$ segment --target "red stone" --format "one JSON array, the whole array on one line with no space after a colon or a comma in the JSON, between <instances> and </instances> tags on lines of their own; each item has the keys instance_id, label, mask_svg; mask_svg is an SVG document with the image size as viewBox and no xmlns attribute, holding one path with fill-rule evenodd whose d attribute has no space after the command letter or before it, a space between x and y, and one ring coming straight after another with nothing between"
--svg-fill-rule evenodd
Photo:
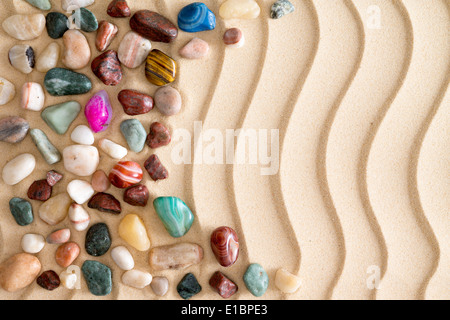
<instances>
[{"instance_id":1,"label":"red stone","mask_svg":"<svg viewBox=\"0 0 450 320\"><path fill-rule=\"evenodd\" d=\"M53 187L55 185L63 178L63 175L53 170L52 170L47 173L47 181L49 185Z\"/></svg>"},{"instance_id":2,"label":"red stone","mask_svg":"<svg viewBox=\"0 0 450 320\"><path fill-rule=\"evenodd\" d=\"M233 281L228 278L222 273L220 271L216 271L210 279L209 284L218 292L221 297L225 299L229 298L233 295L238 291L238 287Z\"/></svg>"},{"instance_id":3,"label":"red stone","mask_svg":"<svg viewBox=\"0 0 450 320\"><path fill-rule=\"evenodd\" d=\"M48 290L50 291L55 289L59 287L60 285L60 279L58 275L55 271L51 270L50 270L43 272L37 279L37 284L43 288Z\"/></svg>"},{"instance_id":4,"label":"red stone","mask_svg":"<svg viewBox=\"0 0 450 320\"><path fill-rule=\"evenodd\" d=\"M113 0L109 5L107 9L107 14L113 17L119 18L120 17L129 17L131 14L130 8L125 0Z\"/></svg>"},{"instance_id":5,"label":"red stone","mask_svg":"<svg viewBox=\"0 0 450 320\"><path fill-rule=\"evenodd\" d=\"M105 21L100 21L99 26L95 43L97 49L102 52L106 50L109 46L117 34L118 32L118 27L115 25L109 22Z\"/></svg>"},{"instance_id":6,"label":"red stone","mask_svg":"<svg viewBox=\"0 0 450 320\"><path fill-rule=\"evenodd\" d=\"M120 214L121 212L121 205L119 201L113 196L110 194L100 192L96 194L92 197L88 203L88 207L92 209L96 209L102 212L110 213L115 214Z\"/></svg>"},{"instance_id":7,"label":"red stone","mask_svg":"<svg viewBox=\"0 0 450 320\"><path fill-rule=\"evenodd\" d=\"M216 229L212 233L210 241L212 250L217 260L222 266L227 267L233 265L236 261L239 255L239 242L238 237L236 233L232 228L223 226Z\"/></svg>"},{"instance_id":8,"label":"red stone","mask_svg":"<svg viewBox=\"0 0 450 320\"><path fill-rule=\"evenodd\" d=\"M123 74L120 62L118 59L117 52L113 50L108 50L93 60L91 64L91 68L93 72L105 85L109 85L114 86L120 83L122 79Z\"/></svg>"},{"instance_id":9,"label":"red stone","mask_svg":"<svg viewBox=\"0 0 450 320\"><path fill-rule=\"evenodd\" d=\"M144 114L149 112L153 109L154 105L154 101L152 97L134 90L121 90L118 95L118 99L122 106L125 113L131 116Z\"/></svg>"},{"instance_id":10,"label":"red stone","mask_svg":"<svg viewBox=\"0 0 450 320\"><path fill-rule=\"evenodd\" d=\"M154 122L150 127L150 132L148 136L147 137L146 143L149 147L154 149L160 147L168 145L171 141L171 136L169 131L165 126L158 122Z\"/></svg>"},{"instance_id":11,"label":"red stone","mask_svg":"<svg viewBox=\"0 0 450 320\"><path fill-rule=\"evenodd\" d=\"M138 185L128 188L124 193L124 201L129 204L133 206L140 206L145 207L147 204L149 197L149 192L148 188L144 185Z\"/></svg>"},{"instance_id":12,"label":"red stone","mask_svg":"<svg viewBox=\"0 0 450 320\"><path fill-rule=\"evenodd\" d=\"M28 198L33 200L46 201L51 197L52 193L52 186L50 186L46 179L42 179L44 180L39 180L32 183L32 184L29 188L27 194Z\"/></svg>"},{"instance_id":13,"label":"red stone","mask_svg":"<svg viewBox=\"0 0 450 320\"><path fill-rule=\"evenodd\" d=\"M122 189L127 188L134 185L138 183L142 180L143 176L143 172L141 167L138 163L131 161L120 161L114 166L109 175L109 181L115 186Z\"/></svg>"},{"instance_id":14,"label":"red stone","mask_svg":"<svg viewBox=\"0 0 450 320\"><path fill-rule=\"evenodd\" d=\"M155 12L147 10L140 10L134 14L130 20L130 25L131 29L146 38L152 41L159 42L169 43L176 39L178 34L178 30L176 26L171 22L167 19L161 15Z\"/></svg>"},{"instance_id":15,"label":"red stone","mask_svg":"<svg viewBox=\"0 0 450 320\"><path fill-rule=\"evenodd\" d=\"M157 155L153 154L147 160L144 164L144 166L147 171L152 179L155 181L166 179L168 178L168 173L167 169L163 166Z\"/></svg>"}]
</instances>

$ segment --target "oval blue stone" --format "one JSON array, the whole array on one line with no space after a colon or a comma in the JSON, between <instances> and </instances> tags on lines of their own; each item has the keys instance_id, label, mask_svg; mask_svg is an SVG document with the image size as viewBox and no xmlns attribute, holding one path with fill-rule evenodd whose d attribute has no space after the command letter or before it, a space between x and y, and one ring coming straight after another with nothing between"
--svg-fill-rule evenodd
<instances>
[{"instance_id":1,"label":"oval blue stone","mask_svg":"<svg viewBox=\"0 0 450 320\"><path fill-rule=\"evenodd\" d=\"M194 220L194 216L192 212L186 204L180 199L176 197L159 197L154 200L153 204L156 211L159 217L163 223L166 229L172 237L176 238L181 237L187 233L190 229L192 225Z\"/></svg>"},{"instance_id":2,"label":"oval blue stone","mask_svg":"<svg viewBox=\"0 0 450 320\"><path fill-rule=\"evenodd\" d=\"M191 4L184 7L180 12L178 16L178 25L180 29L186 32L199 32L204 31L211 30L215 29L216 23L216 19L214 14L204 3L196 2Z\"/></svg>"}]
</instances>

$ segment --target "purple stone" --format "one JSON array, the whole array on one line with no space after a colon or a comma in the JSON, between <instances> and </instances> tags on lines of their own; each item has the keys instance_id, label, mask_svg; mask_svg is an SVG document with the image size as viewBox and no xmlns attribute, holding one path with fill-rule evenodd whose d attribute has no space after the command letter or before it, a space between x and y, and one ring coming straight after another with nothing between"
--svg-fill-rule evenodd
<instances>
[{"instance_id":1,"label":"purple stone","mask_svg":"<svg viewBox=\"0 0 450 320\"><path fill-rule=\"evenodd\" d=\"M107 129L111 121L112 117L112 108L107 92L103 90L101 90L92 97L86 105L85 110L85 115L91 129L95 133L103 131Z\"/></svg>"}]
</instances>

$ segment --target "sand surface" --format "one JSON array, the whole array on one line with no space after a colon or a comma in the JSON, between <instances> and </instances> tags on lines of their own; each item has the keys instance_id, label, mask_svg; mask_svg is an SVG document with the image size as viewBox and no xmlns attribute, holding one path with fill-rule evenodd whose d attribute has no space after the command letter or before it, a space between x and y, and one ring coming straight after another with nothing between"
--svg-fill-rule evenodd
<instances>
[{"instance_id":1,"label":"sand surface","mask_svg":"<svg viewBox=\"0 0 450 320\"><path fill-rule=\"evenodd\" d=\"M155 183L146 174L144 181L151 193L151 200L158 196L179 196L190 206L196 217L193 227L183 239L173 239L168 235L150 203L144 210L123 203L123 213L118 217L87 209L93 222L107 222L112 234L113 247L126 244L117 234L118 223L126 213L137 213L144 220L153 246L186 241L200 244L205 249L205 258L201 264L182 271L152 272L147 262L148 252L139 252L128 246L136 261L136 268L169 277L170 289L164 299L177 299L176 284L188 270L197 276L204 290L193 299L221 299L207 284L213 272L219 269L236 282L241 289L232 299L252 299L241 278L249 263L257 262L264 266L271 280L265 299L450 299L450 96L448 89L450 71L450 3L445 0L292 0L297 11L279 20L268 19L273 0L257 1L263 10L256 20L224 21L218 17L216 30L195 35L209 42L212 50L206 59L189 61L181 58L177 51L194 36L183 31L172 45L153 43L153 47L163 51L179 61L179 75L173 86L182 93L183 112L170 118L164 117L156 110L138 118L147 130L153 121L163 122L173 131L181 128L194 135L194 121L202 121L203 129L216 129L224 134L227 129L279 129L279 170L277 175L261 175L262 164L198 164L201 155L192 140L192 164L174 164L170 151L178 141L156 151L171 174L168 180ZM40 204L34 201L35 222L26 227L18 227L10 213L7 203L12 196L25 197L28 186L51 169L64 172L63 163L48 166L28 137L18 145L0 144L0 166L23 152L32 153L39 162L33 174L16 186L10 187L0 181L0 261L21 251L20 239L26 233L48 234L56 229L70 226L68 219L54 227L46 225L37 215ZM0 30L0 75L13 82L17 91L15 99L0 109L0 117L18 115L28 120L32 128L41 128L60 151L71 143L70 134L77 125L87 123L81 113L65 135L59 137L41 120L40 113L20 109L20 88L27 81L43 83L44 74L34 71L29 75L20 74L8 62L8 49L18 42ZM116 98L121 89L135 89L153 95L157 88L146 81L143 66L133 71L124 67L124 80L116 87L105 87L87 67L78 71L88 75L95 87L89 94L73 97L46 97L46 106L75 99L84 106L95 92L104 89L109 93L115 112L111 127L105 132L96 134L95 146L102 137L127 145L119 130L120 121L127 118ZM113 293L102 298L90 294L83 279L80 290L59 289L48 293L35 283L15 294L0 290L0 299L156 299L151 289L137 290L121 284L121 273L108 254L95 259L113 268ZM209 238L212 230L221 225L233 226L240 238L241 250L238 262L230 268L221 268L210 251ZM131 10L146 9L157 11L175 22L180 9L193 1L181 0L128 0ZM303 284L295 294L284 295L274 287L275 271L281 267L300 276ZM106 15L107 0L98 1L90 7L100 21L105 19L118 25L120 32L109 48L117 50L121 39L129 29L128 19L114 19ZM246 35L246 45L240 49L224 48L221 38L227 27L240 27ZM39 12L22 0L1 0L0 21L13 14ZM64 271L55 261L56 246L47 244L37 256L46 270ZM45 31L40 38L28 42L39 55L52 40ZM139 155L130 151L126 159L143 163L153 151L146 147ZM66 173L63 181L53 188L54 195L65 192L67 183L77 177ZM116 162L101 151L100 168L108 172ZM99 55L94 45L95 33L86 34L91 47L92 59ZM72 230L73 238L83 249L85 233ZM206 0L206 4L217 14L222 1ZM80 266L89 257L84 250L73 264ZM123 191L112 187L109 191L121 200ZM54 11L61 11L59 0L52 0ZM55 41L63 48L62 39Z\"/></svg>"}]
</instances>

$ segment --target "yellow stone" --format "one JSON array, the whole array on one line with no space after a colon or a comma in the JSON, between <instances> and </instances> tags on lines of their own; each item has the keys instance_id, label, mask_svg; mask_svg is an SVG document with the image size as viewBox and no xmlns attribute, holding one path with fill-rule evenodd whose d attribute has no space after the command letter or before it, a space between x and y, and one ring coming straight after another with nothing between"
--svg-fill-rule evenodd
<instances>
[{"instance_id":1,"label":"yellow stone","mask_svg":"<svg viewBox=\"0 0 450 320\"><path fill-rule=\"evenodd\" d=\"M301 281L299 277L291 273L284 269L279 269L276 274L275 280L275 284L278 289L285 293L292 293L296 292L299 288L301 284Z\"/></svg>"},{"instance_id":2,"label":"yellow stone","mask_svg":"<svg viewBox=\"0 0 450 320\"><path fill-rule=\"evenodd\" d=\"M175 60L159 50L155 49L148 54L145 70L145 73L148 81L155 85L160 86L164 86L175 81L176 74L177 70L177 66Z\"/></svg>"},{"instance_id":3,"label":"yellow stone","mask_svg":"<svg viewBox=\"0 0 450 320\"><path fill-rule=\"evenodd\" d=\"M120 223L119 228L119 236L129 244L136 249L140 251L145 251L149 250L150 246L150 241L148 237L146 229L143 222L139 216L135 214L129 214L124 217Z\"/></svg>"},{"instance_id":4,"label":"yellow stone","mask_svg":"<svg viewBox=\"0 0 450 320\"><path fill-rule=\"evenodd\" d=\"M225 20L230 19L253 19L257 18L260 14L261 10L259 4L254 0L226 0L221 6L219 12L220 16Z\"/></svg>"}]
</instances>

